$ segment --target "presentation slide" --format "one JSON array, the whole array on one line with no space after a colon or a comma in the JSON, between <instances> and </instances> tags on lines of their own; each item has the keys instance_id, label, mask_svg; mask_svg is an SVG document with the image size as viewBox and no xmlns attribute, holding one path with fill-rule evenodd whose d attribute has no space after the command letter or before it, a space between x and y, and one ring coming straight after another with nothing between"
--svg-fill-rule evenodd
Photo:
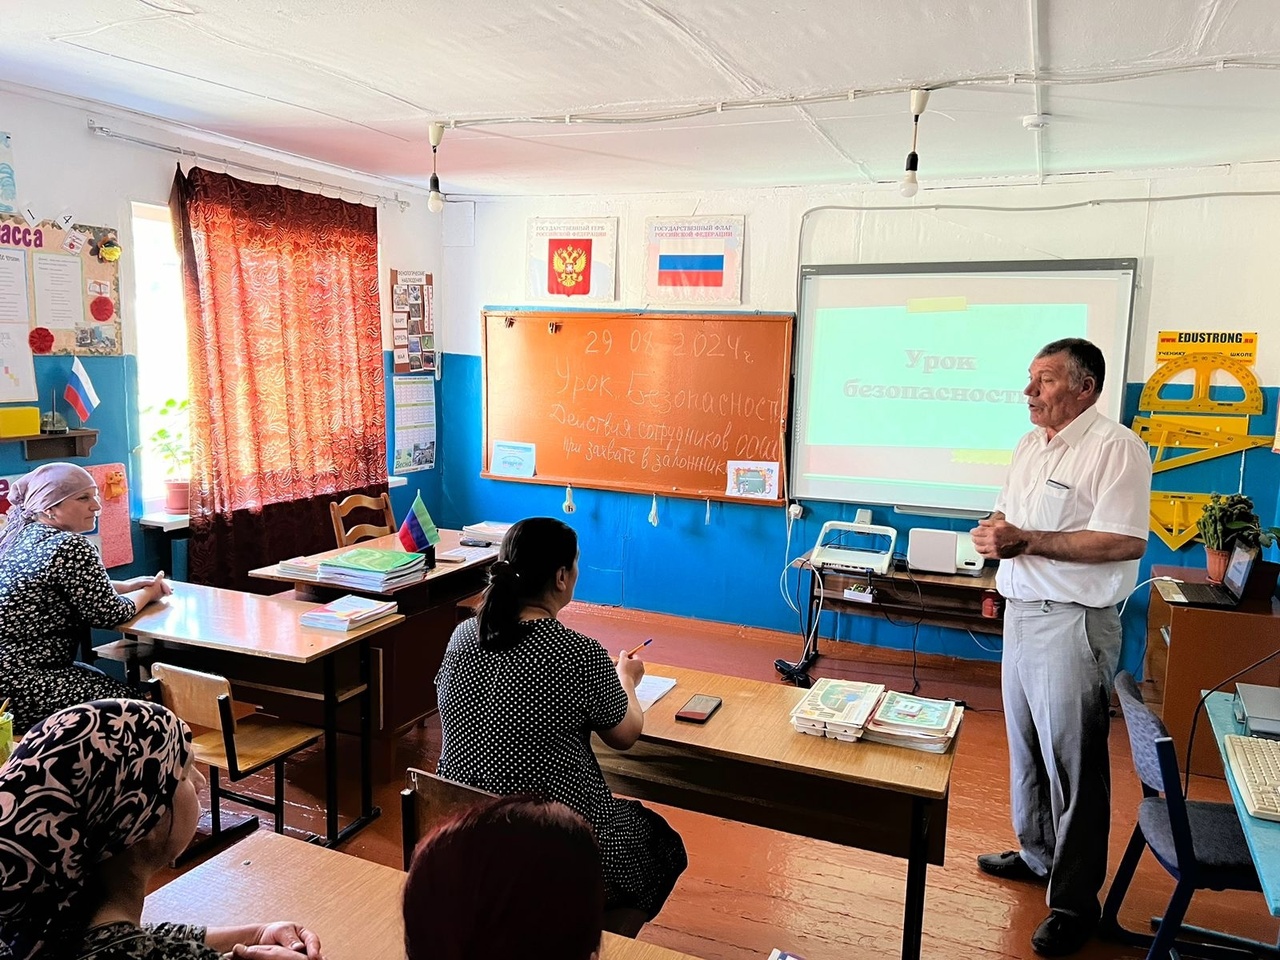
<instances>
[{"instance_id":1,"label":"presentation slide","mask_svg":"<svg viewBox=\"0 0 1280 960\"><path fill-rule=\"evenodd\" d=\"M796 361L797 389L792 445L791 492L794 497L889 505L964 515L988 512L1004 479L1016 440L1031 427L1024 390L1032 357L1048 342L1065 337L1084 337L1096 343L1107 357L1108 373L1100 407L1110 416L1119 416L1126 362L1133 272L1126 261L1108 261L1109 269L1003 270L958 272L954 263L929 273L929 265L913 265L917 273L844 273L873 267L807 267L803 283Z\"/></svg>"}]
</instances>

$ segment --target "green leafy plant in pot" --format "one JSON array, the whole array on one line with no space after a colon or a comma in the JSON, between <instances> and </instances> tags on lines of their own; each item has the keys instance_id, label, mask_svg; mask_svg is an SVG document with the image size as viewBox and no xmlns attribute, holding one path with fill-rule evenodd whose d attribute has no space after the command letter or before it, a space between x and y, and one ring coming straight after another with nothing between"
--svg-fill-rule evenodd
<instances>
[{"instance_id":1,"label":"green leafy plant in pot","mask_svg":"<svg viewBox=\"0 0 1280 960\"><path fill-rule=\"evenodd\" d=\"M1254 547L1270 547L1280 535L1280 528L1262 526L1250 497L1241 493L1225 495L1213 493L1196 524L1206 549L1208 580L1219 584L1225 573L1230 553L1237 542Z\"/></svg>"},{"instance_id":2,"label":"green leafy plant in pot","mask_svg":"<svg viewBox=\"0 0 1280 960\"><path fill-rule=\"evenodd\" d=\"M166 465L166 497L165 508L167 512L182 514L189 511L189 488L191 453L188 437L189 422L188 415L188 401L170 398L158 407L145 411L155 415L161 424L150 436L149 445L159 455Z\"/></svg>"}]
</instances>

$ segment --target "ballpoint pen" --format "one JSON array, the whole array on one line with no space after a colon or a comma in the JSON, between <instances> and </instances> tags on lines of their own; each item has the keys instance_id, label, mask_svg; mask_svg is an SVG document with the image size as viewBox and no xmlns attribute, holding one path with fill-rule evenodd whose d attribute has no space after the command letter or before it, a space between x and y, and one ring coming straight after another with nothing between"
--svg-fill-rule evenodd
<instances>
[{"instance_id":1,"label":"ballpoint pen","mask_svg":"<svg viewBox=\"0 0 1280 960\"><path fill-rule=\"evenodd\" d=\"M633 648L628 653L628 657L633 656L646 646L653 642L653 638L649 638L644 641Z\"/></svg>"}]
</instances>

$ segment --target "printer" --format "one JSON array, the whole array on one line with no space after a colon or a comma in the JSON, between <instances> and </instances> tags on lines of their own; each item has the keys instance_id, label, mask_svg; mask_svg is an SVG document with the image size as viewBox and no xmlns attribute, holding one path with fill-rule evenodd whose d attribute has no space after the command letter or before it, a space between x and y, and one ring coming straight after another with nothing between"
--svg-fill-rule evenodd
<instances>
[{"instance_id":1,"label":"printer","mask_svg":"<svg viewBox=\"0 0 1280 960\"><path fill-rule=\"evenodd\" d=\"M1248 735L1273 739L1280 739L1280 688L1255 684L1237 683L1237 691L1234 703L1235 715L1238 722L1244 725Z\"/></svg>"}]
</instances>

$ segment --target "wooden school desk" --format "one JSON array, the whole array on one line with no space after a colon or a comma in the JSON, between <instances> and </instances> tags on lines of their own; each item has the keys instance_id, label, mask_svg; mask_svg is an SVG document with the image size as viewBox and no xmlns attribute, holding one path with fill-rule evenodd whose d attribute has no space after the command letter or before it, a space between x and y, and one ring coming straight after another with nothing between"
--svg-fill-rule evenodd
<instances>
[{"instance_id":1,"label":"wooden school desk","mask_svg":"<svg viewBox=\"0 0 1280 960\"><path fill-rule=\"evenodd\" d=\"M249 571L251 576L291 584L297 598L325 603L347 593L379 599L394 599L406 621L371 640L375 734L385 741L390 755L399 736L436 709L434 680L442 661L445 648L457 622L457 602L483 588L493 557L461 563L439 563L423 580L381 592L357 589L324 581L305 580L281 573L277 564ZM402 551L398 537L392 535L361 542L358 547ZM438 551L457 547L461 532L442 529ZM338 555L354 548L344 547L313 555L320 558Z\"/></svg>"},{"instance_id":2,"label":"wooden school desk","mask_svg":"<svg viewBox=\"0 0 1280 960\"><path fill-rule=\"evenodd\" d=\"M304 627L298 622L301 614L316 607L315 603L172 581L173 592L117 628L126 639L95 649L99 656L125 661L131 682L137 683L142 663L169 660L175 664L222 674L239 686L322 703L326 780L326 842L336 844L372 821L380 812L372 803L372 775L370 759L372 720L370 697L368 638L400 624L404 618L395 614L347 632ZM359 817L340 831L338 824L337 712L340 704L355 699L360 711L361 804ZM339 659L354 652L355 664L347 663L341 683Z\"/></svg>"},{"instance_id":3,"label":"wooden school desk","mask_svg":"<svg viewBox=\"0 0 1280 960\"><path fill-rule=\"evenodd\" d=\"M848 743L801 734L791 727L788 714L805 693L798 688L649 663L647 673L677 679L677 686L646 712L642 739L627 752L615 751L593 738L593 747L610 786L620 794L907 859L902 958L916 960L920 951L927 863L944 863L949 782L956 747L941 755L867 742ZM675 721L674 714L692 695L699 693L722 697L722 707L703 725Z\"/></svg>"},{"instance_id":4,"label":"wooden school desk","mask_svg":"<svg viewBox=\"0 0 1280 960\"><path fill-rule=\"evenodd\" d=\"M399 870L275 834L258 832L164 886L146 898L143 920L149 923L175 921L216 927L277 921L296 921L319 935L326 960L393 960L404 956L401 898L405 874ZM694 960L687 955L604 933L601 960Z\"/></svg>"}]
</instances>

